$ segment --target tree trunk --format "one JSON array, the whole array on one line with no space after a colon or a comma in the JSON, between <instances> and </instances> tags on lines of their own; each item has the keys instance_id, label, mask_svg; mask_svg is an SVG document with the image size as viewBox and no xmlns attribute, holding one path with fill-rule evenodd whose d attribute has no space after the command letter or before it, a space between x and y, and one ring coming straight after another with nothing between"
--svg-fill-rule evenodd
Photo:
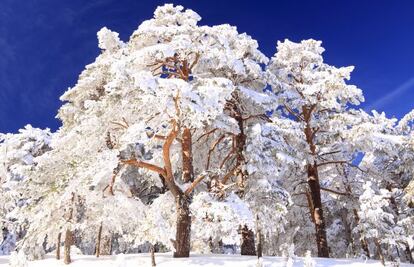
<instances>
[{"instance_id":1,"label":"tree trunk","mask_svg":"<svg viewBox=\"0 0 414 267\"><path fill-rule=\"evenodd\" d=\"M101 240L102 232L102 223L101 223L99 228L97 238L95 252L96 257L99 257L100 255Z\"/></svg>"},{"instance_id":2,"label":"tree trunk","mask_svg":"<svg viewBox=\"0 0 414 267\"><path fill-rule=\"evenodd\" d=\"M246 146L246 140L247 138L244 131L244 122L241 111L237 105L232 108L235 114L232 116L237 122L240 133L236 135L235 139L236 155L236 164L237 168L236 173L238 189L238 194L241 198L244 195L246 186L246 181L248 177L248 174L244 167L246 163L244 154Z\"/></svg>"},{"instance_id":3,"label":"tree trunk","mask_svg":"<svg viewBox=\"0 0 414 267\"><path fill-rule=\"evenodd\" d=\"M241 244L241 255L248 255L255 256L256 254L255 244L254 235L253 231L249 229L245 224L243 227L240 227L240 232L242 237Z\"/></svg>"},{"instance_id":4,"label":"tree trunk","mask_svg":"<svg viewBox=\"0 0 414 267\"><path fill-rule=\"evenodd\" d=\"M182 194L178 196L177 195L176 200L177 217L176 228L176 232L175 247L176 251L174 253L175 258L185 257L189 257L190 251L190 243L191 223L191 219L189 206L190 204L190 198Z\"/></svg>"},{"instance_id":5,"label":"tree trunk","mask_svg":"<svg viewBox=\"0 0 414 267\"><path fill-rule=\"evenodd\" d=\"M414 263L414 262L413 258L412 253L408 244L406 242L405 244L405 251L407 259L410 263Z\"/></svg>"},{"instance_id":6,"label":"tree trunk","mask_svg":"<svg viewBox=\"0 0 414 267\"><path fill-rule=\"evenodd\" d=\"M352 231L350 223L348 221L348 211L346 208L342 208L340 211L342 223L344 226L344 232L347 244L347 247L351 246L352 252L353 256L354 255L356 250L354 242L352 236Z\"/></svg>"},{"instance_id":7,"label":"tree trunk","mask_svg":"<svg viewBox=\"0 0 414 267\"><path fill-rule=\"evenodd\" d=\"M385 260L381 246L381 245L376 237L374 240L375 246L376 244L377 252L378 256L381 261L382 265L385 266Z\"/></svg>"},{"instance_id":8,"label":"tree trunk","mask_svg":"<svg viewBox=\"0 0 414 267\"><path fill-rule=\"evenodd\" d=\"M318 253L318 257L324 257L329 258L329 249L326 236L326 226L321 199L321 191L320 187L318 170L318 166L316 161L314 161L313 164L308 163L307 168L308 184L309 190L309 194L310 202L308 198L310 206L312 220L315 226L317 247ZM308 144L311 155L316 158L316 146L314 142L314 138L317 132L311 124L312 114L313 111L317 104L315 104L311 106L303 106L302 109L303 120L305 121L305 125L304 132L307 144Z\"/></svg>"},{"instance_id":9,"label":"tree trunk","mask_svg":"<svg viewBox=\"0 0 414 267\"><path fill-rule=\"evenodd\" d=\"M259 221L259 217L260 216L256 215L256 232L257 246L257 254L258 258L261 258L263 256L262 249L263 251L262 240L262 235L260 226Z\"/></svg>"},{"instance_id":10,"label":"tree trunk","mask_svg":"<svg viewBox=\"0 0 414 267\"><path fill-rule=\"evenodd\" d=\"M112 234L110 233L106 234L108 235L103 235L102 240L101 253L99 254L104 255L111 255L112 253Z\"/></svg>"},{"instance_id":11,"label":"tree trunk","mask_svg":"<svg viewBox=\"0 0 414 267\"><path fill-rule=\"evenodd\" d=\"M65 234L64 247L64 263L66 264L70 264L71 262L71 258L70 254L71 246L73 243L73 233L69 230L67 229Z\"/></svg>"},{"instance_id":12,"label":"tree trunk","mask_svg":"<svg viewBox=\"0 0 414 267\"><path fill-rule=\"evenodd\" d=\"M155 249L153 245L151 244L150 250L151 256L151 266L154 267L156 266L155 257Z\"/></svg>"},{"instance_id":13,"label":"tree trunk","mask_svg":"<svg viewBox=\"0 0 414 267\"><path fill-rule=\"evenodd\" d=\"M60 254L61 238L61 233L59 233L57 238L56 251L56 259L59 260L60 260Z\"/></svg>"},{"instance_id":14,"label":"tree trunk","mask_svg":"<svg viewBox=\"0 0 414 267\"><path fill-rule=\"evenodd\" d=\"M262 235L260 229L257 234L258 245L257 246L257 254L258 258L264 257L263 256L263 252L262 239Z\"/></svg>"},{"instance_id":15,"label":"tree trunk","mask_svg":"<svg viewBox=\"0 0 414 267\"><path fill-rule=\"evenodd\" d=\"M183 130L181 146L182 144L182 165L183 171L182 178L184 182L192 182L194 179L192 159L192 137L190 129L186 128Z\"/></svg>"},{"instance_id":16,"label":"tree trunk","mask_svg":"<svg viewBox=\"0 0 414 267\"><path fill-rule=\"evenodd\" d=\"M313 214L310 215L313 217L316 233L316 238L318 254L318 257L324 257L329 258L329 249L327 241L326 232L326 228L325 219L323 213L321 198L321 191L319 182L318 171L316 162L313 164L308 164L307 168L308 182L312 202L312 206Z\"/></svg>"},{"instance_id":17,"label":"tree trunk","mask_svg":"<svg viewBox=\"0 0 414 267\"><path fill-rule=\"evenodd\" d=\"M362 230L360 230L360 236L361 246L365 253L368 258L370 258L370 253L368 243L366 239ZM358 213L356 209L353 209L354 216L355 218L356 224L359 224L360 219Z\"/></svg>"}]
</instances>

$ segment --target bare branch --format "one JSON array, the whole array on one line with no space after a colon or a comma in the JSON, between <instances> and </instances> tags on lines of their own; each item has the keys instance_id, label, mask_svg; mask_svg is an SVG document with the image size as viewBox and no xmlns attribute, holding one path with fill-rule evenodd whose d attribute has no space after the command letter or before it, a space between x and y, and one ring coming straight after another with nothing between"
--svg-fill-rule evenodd
<instances>
[{"instance_id":1,"label":"bare branch","mask_svg":"<svg viewBox=\"0 0 414 267\"><path fill-rule=\"evenodd\" d=\"M219 137L216 141L216 142L213 143L208 152L208 156L207 160L206 169L209 169L211 156L212 153L217 146L225 137L225 135L223 135Z\"/></svg>"},{"instance_id":2,"label":"bare branch","mask_svg":"<svg viewBox=\"0 0 414 267\"><path fill-rule=\"evenodd\" d=\"M223 182L221 183L226 184L228 180L228 179L235 175L236 170L240 167L237 165L231 169L223 178Z\"/></svg>"},{"instance_id":3,"label":"bare branch","mask_svg":"<svg viewBox=\"0 0 414 267\"><path fill-rule=\"evenodd\" d=\"M348 162L346 161L342 161L338 160L340 161L328 161L317 164L317 168L318 167L331 164L348 164Z\"/></svg>"},{"instance_id":4,"label":"bare branch","mask_svg":"<svg viewBox=\"0 0 414 267\"><path fill-rule=\"evenodd\" d=\"M345 164L351 167L357 168L359 170L364 173L368 172L367 171L362 169L358 166L347 161L326 161L328 162L324 162L317 164L317 168L318 167L330 164Z\"/></svg>"},{"instance_id":5,"label":"bare branch","mask_svg":"<svg viewBox=\"0 0 414 267\"><path fill-rule=\"evenodd\" d=\"M254 114L256 115L251 115L247 117L241 119L244 121L254 118L257 118L262 119L268 122L273 122L269 119L271 118L268 118L266 114Z\"/></svg>"},{"instance_id":6,"label":"bare branch","mask_svg":"<svg viewBox=\"0 0 414 267\"><path fill-rule=\"evenodd\" d=\"M110 121L110 123L117 125L124 129L126 129L130 126L127 124L125 124L121 122L114 121Z\"/></svg>"},{"instance_id":7,"label":"bare branch","mask_svg":"<svg viewBox=\"0 0 414 267\"><path fill-rule=\"evenodd\" d=\"M201 135L197 140L197 142L201 140L204 136L208 136L209 135L219 129L217 128L215 128Z\"/></svg>"},{"instance_id":8,"label":"bare branch","mask_svg":"<svg viewBox=\"0 0 414 267\"><path fill-rule=\"evenodd\" d=\"M322 187L319 188L324 191L325 191L339 195L347 196L351 196L351 194L347 192L340 192L335 190Z\"/></svg>"},{"instance_id":9,"label":"bare branch","mask_svg":"<svg viewBox=\"0 0 414 267\"><path fill-rule=\"evenodd\" d=\"M186 189L185 193L188 197L195 188L207 175L205 174L198 176L191 184L189 188Z\"/></svg>"},{"instance_id":10,"label":"bare branch","mask_svg":"<svg viewBox=\"0 0 414 267\"><path fill-rule=\"evenodd\" d=\"M166 140L167 138L168 137L161 135L156 135L158 134L154 135L154 138L161 140Z\"/></svg>"},{"instance_id":11,"label":"bare branch","mask_svg":"<svg viewBox=\"0 0 414 267\"><path fill-rule=\"evenodd\" d=\"M150 163L148 163L135 159L130 159L128 160L122 160L121 162L124 164L135 166L140 168L144 168L148 170L153 171L163 176L164 177L166 176L166 172L165 169Z\"/></svg>"},{"instance_id":12,"label":"bare branch","mask_svg":"<svg viewBox=\"0 0 414 267\"><path fill-rule=\"evenodd\" d=\"M326 152L319 155L317 156L324 156L334 154L339 153L342 151L340 150L335 150L337 151Z\"/></svg>"},{"instance_id":13,"label":"bare branch","mask_svg":"<svg viewBox=\"0 0 414 267\"><path fill-rule=\"evenodd\" d=\"M303 117L301 117L301 115L296 112L289 107L285 104L284 103L284 107L288 110L288 112L292 115L299 121L305 121Z\"/></svg>"}]
</instances>

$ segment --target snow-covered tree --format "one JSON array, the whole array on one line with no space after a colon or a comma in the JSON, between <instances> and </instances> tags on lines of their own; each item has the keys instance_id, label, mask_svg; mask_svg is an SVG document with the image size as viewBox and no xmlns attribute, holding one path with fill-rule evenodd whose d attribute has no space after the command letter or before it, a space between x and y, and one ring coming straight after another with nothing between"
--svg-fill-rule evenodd
<instances>
[{"instance_id":1,"label":"snow-covered tree","mask_svg":"<svg viewBox=\"0 0 414 267\"><path fill-rule=\"evenodd\" d=\"M14 222L18 214L20 208L24 206L30 201L30 197L22 197L22 185L28 177L28 172L35 167L35 159L51 149L50 144L52 135L49 129L45 130L34 128L29 124L15 134L0 134L0 219L0 228L3 232L0 236L0 254L8 254L14 249L15 243L24 233L25 227Z\"/></svg>"},{"instance_id":2,"label":"snow-covered tree","mask_svg":"<svg viewBox=\"0 0 414 267\"><path fill-rule=\"evenodd\" d=\"M332 172L338 164L352 164L355 154L353 146L351 133L356 120L359 115L359 111L352 109L352 105L357 105L363 100L362 91L355 86L346 84L354 67L337 68L323 62L322 54L324 50L320 41L308 40L296 43L287 40L277 44L277 52L269 64L267 72L272 89L278 98L282 106L282 113L293 121L290 135L294 137L295 157L303 162L298 175L293 175L294 185L297 189L303 188L303 193L306 197L312 221L315 227L318 256L323 257L329 257L329 249L326 234L326 220L323 209L321 191L326 189L324 180L332 174L325 175L325 172Z\"/></svg>"},{"instance_id":3,"label":"snow-covered tree","mask_svg":"<svg viewBox=\"0 0 414 267\"><path fill-rule=\"evenodd\" d=\"M236 237L240 224L254 230L253 211L241 198L253 199L256 178L267 179L251 167L251 187L247 164L254 167L256 155L246 156L245 149L254 139L250 127L268 121L265 113L274 102L263 91L266 84L264 74L260 65L268 60L257 48L257 42L229 25L210 26L198 26L199 16L191 10L185 10L180 6L166 5L155 10L154 18L142 23L126 44L120 41L117 34L105 28L98 32L99 46L102 50L95 62L87 66L76 85L68 90L61 98L65 103L57 114L63 124L56 134L52 144L53 150L39 158L28 187L37 187L32 204L21 216L32 221L27 237L22 244L30 247L42 245L45 240L48 248L54 247L59 234L65 232L68 245L79 240L89 240L91 233L97 233L101 224L126 240L138 244L159 242L175 251L175 257L189 256L191 227L197 239L211 240L240 245ZM211 205L213 211L225 206L221 211L223 215L194 213L191 220L191 203L196 207ZM265 186L281 187L273 181ZM207 220L213 220L209 228L204 227ZM74 234L79 237L72 240Z\"/></svg>"},{"instance_id":4,"label":"snow-covered tree","mask_svg":"<svg viewBox=\"0 0 414 267\"><path fill-rule=\"evenodd\" d=\"M364 237L368 239L372 239L376 245L377 251L382 262L385 263L384 254L381 247L382 242L389 245L396 245L395 240L401 238L402 231L394 225L394 216L385 210L389 204L387 200L390 194L387 190L383 189L376 193L372 187L372 183L368 182L363 187L364 192L360 197L360 210L359 215L360 221L357 229L360 228L364 234Z\"/></svg>"}]
</instances>

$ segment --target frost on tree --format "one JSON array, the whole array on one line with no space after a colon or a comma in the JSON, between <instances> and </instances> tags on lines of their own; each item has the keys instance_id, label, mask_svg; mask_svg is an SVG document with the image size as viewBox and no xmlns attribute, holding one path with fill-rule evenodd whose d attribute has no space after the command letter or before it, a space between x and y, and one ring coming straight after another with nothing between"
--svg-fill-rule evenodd
<instances>
[{"instance_id":1,"label":"frost on tree","mask_svg":"<svg viewBox=\"0 0 414 267\"><path fill-rule=\"evenodd\" d=\"M45 242L47 250L61 245L57 236L70 236L66 247L75 244L91 254L90 248L99 244L100 226L107 235L118 237L117 243L135 244L158 243L174 251L176 257L188 257L190 249L190 235L194 236L193 247L196 251L221 248L227 245L240 245L239 226L254 229L253 211L243 199L252 199L254 187L249 186L249 167L257 164L244 154L252 139L250 127L268 121L265 113L274 102L265 99L269 96L263 92L266 82L261 66L267 59L257 48L257 42L229 25L210 26L198 26L199 16L191 10L185 10L180 6L166 5L155 10L154 18L142 23L126 44L119 40L118 34L104 28L98 32L99 46L103 52L81 74L76 85L68 90L60 99L66 102L60 109L58 116L63 122L52 143L53 150L40 157L33 172L33 182L39 187L35 195L37 201L21 216L33 220L26 239L20 244L28 250ZM198 213L202 208L210 207L221 214ZM269 188L275 185L275 181L264 185L276 195L279 191ZM256 179L252 172L251 184Z\"/></svg>"},{"instance_id":2,"label":"frost on tree","mask_svg":"<svg viewBox=\"0 0 414 267\"><path fill-rule=\"evenodd\" d=\"M0 214L1 219L0 224L2 232L0 236L0 254L10 254L14 249L16 241L24 236L24 230L16 220L19 216L20 209L30 203L31 199L21 196L24 189L24 185L27 181L29 172L34 168L36 162L36 158L40 156L51 149L50 144L52 135L49 129L42 130L34 128L29 124L15 134L0 134Z\"/></svg>"},{"instance_id":3,"label":"frost on tree","mask_svg":"<svg viewBox=\"0 0 414 267\"><path fill-rule=\"evenodd\" d=\"M351 105L357 105L363 100L362 91L355 86L346 84L354 67L336 68L323 62L322 54L324 50L321 46L321 41L307 40L297 43L286 40L277 44L277 52L269 64L267 71L270 83L274 92L278 98L282 107L282 112L285 116L293 121L289 138L294 138L295 157L303 162L298 175L293 175L292 188L296 195L301 198L302 206L308 206L310 216L315 228L318 257L329 257L329 250L326 233L327 222L325 217L321 191L336 191L324 186L324 181L339 165L351 165L355 155L351 134L354 126L359 115L359 111L351 109Z\"/></svg>"}]
</instances>

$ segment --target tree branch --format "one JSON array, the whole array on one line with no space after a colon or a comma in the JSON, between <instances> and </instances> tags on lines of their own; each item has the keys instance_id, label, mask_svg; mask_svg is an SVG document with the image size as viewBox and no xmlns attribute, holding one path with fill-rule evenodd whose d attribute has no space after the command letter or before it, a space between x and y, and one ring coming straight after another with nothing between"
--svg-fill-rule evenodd
<instances>
[{"instance_id":1,"label":"tree branch","mask_svg":"<svg viewBox=\"0 0 414 267\"><path fill-rule=\"evenodd\" d=\"M185 191L185 193L188 197L191 193L195 188L207 175L205 174L198 176Z\"/></svg>"},{"instance_id":2,"label":"tree branch","mask_svg":"<svg viewBox=\"0 0 414 267\"><path fill-rule=\"evenodd\" d=\"M165 177L166 176L166 172L165 169L150 163L148 163L138 160L134 159L130 159L128 160L122 160L121 162L125 164L135 166L140 168L144 168L148 170L153 171Z\"/></svg>"},{"instance_id":3,"label":"tree branch","mask_svg":"<svg viewBox=\"0 0 414 267\"><path fill-rule=\"evenodd\" d=\"M220 142L224 139L225 135L223 135L219 137L216 141L216 142L213 143L208 152L208 156L207 160L206 169L209 169L210 163L211 154Z\"/></svg>"},{"instance_id":4,"label":"tree branch","mask_svg":"<svg viewBox=\"0 0 414 267\"><path fill-rule=\"evenodd\" d=\"M319 188L324 191L325 191L339 195L347 196L351 196L351 194L347 192L340 192L335 190L322 187Z\"/></svg>"},{"instance_id":5,"label":"tree branch","mask_svg":"<svg viewBox=\"0 0 414 267\"><path fill-rule=\"evenodd\" d=\"M319 155L317 155L322 157L323 156L334 154L341 152L341 150L335 150L337 151L326 152Z\"/></svg>"},{"instance_id":6,"label":"tree branch","mask_svg":"<svg viewBox=\"0 0 414 267\"><path fill-rule=\"evenodd\" d=\"M324 162L317 164L317 168L318 167L330 164L350 164L346 161L326 161L328 162Z\"/></svg>"},{"instance_id":7,"label":"tree branch","mask_svg":"<svg viewBox=\"0 0 414 267\"><path fill-rule=\"evenodd\" d=\"M204 136L208 136L209 135L219 129L217 128L215 128L201 135L197 140L197 142L201 140Z\"/></svg>"},{"instance_id":8,"label":"tree branch","mask_svg":"<svg viewBox=\"0 0 414 267\"><path fill-rule=\"evenodd\" d=\"M239 166L237 165L229 171L223 178L223 180L222 184L226 184L229 178L233 176L235 171L237 170Z\"/></svg>"},{"instance_id":9,"label":"tree branch","mask_svg":"<svg viewBox=\"0 0 414 267\"><path fill-rule=\"evenodd\" d=\"M283 104L286 109L287 109L289 113L295 117L298 121L305 121L300 115L285 104Z\"/></svg>"}]
</instances>

